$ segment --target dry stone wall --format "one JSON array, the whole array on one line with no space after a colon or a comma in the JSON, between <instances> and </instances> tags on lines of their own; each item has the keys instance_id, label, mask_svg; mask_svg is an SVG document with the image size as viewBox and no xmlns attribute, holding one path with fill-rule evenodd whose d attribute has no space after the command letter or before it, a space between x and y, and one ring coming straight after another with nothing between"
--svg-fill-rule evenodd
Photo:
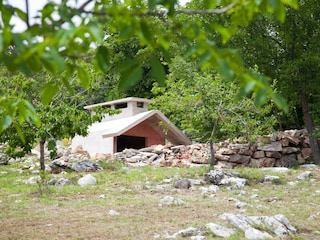
<instances>
[{"instance_id":1,"label":"dry stone wall","mask_svg":"<svg viewBox=\"0 0 320 240\"><path fill-rule=\"evenodd\" d=\"M218 161L223 162L231 167L236 167L240 165L255 167L290 167L305 163L311 159L311 152L309 138L306 130L290 130L267 136L262 136L258 137L256 143L251 144L247 143L243 144L237 143L223 143L219 145L215 155Z\"/></svg>"},{"instance_id":2,"label":"dry stone wall","mask_svg":"<svg viewBox=\"0 0 320 240\"><path fill-rule=\"evenodd\" d=\"M215 145L215 155L216 163L224 167L233 168L242 166L259 167L290 167L311 161L311 152L309 138L306 130L290 130L266 136L260 136L255 143L245 143L238 141L233 142L229 141L221 142ZM123 152L115 153L114 157L119 160L131 165L146 165L144 164L163 166L178 166L182 167L187 166L192 166L209 163L210 155L208 144L200 144L199 143L186 146L172 146L168 145L164 146L160 145L150 147L138 150L126 149Z\"/></svg>"}]
</instances>

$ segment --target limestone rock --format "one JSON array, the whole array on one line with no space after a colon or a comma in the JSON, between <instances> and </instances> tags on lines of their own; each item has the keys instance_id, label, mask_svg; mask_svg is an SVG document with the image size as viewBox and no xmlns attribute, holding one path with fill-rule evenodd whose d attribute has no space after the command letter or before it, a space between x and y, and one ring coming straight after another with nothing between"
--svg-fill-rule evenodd
<instances>
[{"instance_id":1,"label":"limestone rock","mask_svg":"<svg viewBox=\"0 0 320 240\"><path fill-rule=\"evenodd\" d=\"M173 186L178 189L189 189L191 186L191 181L188 179L185 178L180 180L176 182L175 182Z\"/></svg>"},{"instance_id":2,"label":"limestone rock","mask_svg":"<svg viewBox=\"0 0 320 240\"><path fill-rule=\"evenodd\" d=\"M72 164L71 169L72 169L77 172L93 172L102 171L103 169L100 165L91 161L87 160L83 160L83 161L76 162Z\"/></svg>"},{"instance_id":3,"label":"limestone rock","mask_svg":"<svg viewBox=\"0 0 320 240\"><path fill-rule=\"evenodd\" d=\"M175 198L171 196L166 196L164 197L160 200L160 204L165 205L176 205L178 206L183 205L186 203L182 200L177 198Z\"/></svg>"},{"instance_id":4,"label":"limestone rock","mask_svg":"<svg viewBox=\"0 0 320 240\"><path fill-rule=\"evenodd\" d=\"M78 180L78 184L83 187L90 185L95 185L96 183L96 178L91 175L92 174L88 174Z\"/></svg>"},{"instance_id":5,"label":"limestone rock","mask_svg":"<svg viewBox=\"0 0 320 240\"><path fill-rule=\"evenodd\" d=\"M206 224L205 227L208 229L216 236L224 238L228 238L233 234L236 232L233 229L227 228L211 222L211 223Z\"/></svg>"},{"instance_id":6,"label":"limestone rock","mask_svg":"<svg viewBox=\"0 0 320 240\"><path fill-rule=\"evenodd\" d=\"M258 146L257 150L268 151L280 152L282 151L282 147L281 143L277 141L278 142L273 142L265 144L259 143Z\"/></svg>"},{"instance_id":7,"label":"limestone rock","mask_svg":"<svg viewBox=\"0 0 320 240\"><path fill-rule=\"evenodd\" d=\"M302 173L296 178L299 180L306 180L306 179L311 177L312 175L313 174L309 171L306 171Z\"/></svg>"},{"instance_id":8,"label":"limestone rock","mask_svg":"<svg viewBox=\"0 0 320 240\"><path fill-rule=\"evenodd\" d=\"M0 165L7 165L9 160L6 154L0 152Z\"/></svg>"}]
</instances>

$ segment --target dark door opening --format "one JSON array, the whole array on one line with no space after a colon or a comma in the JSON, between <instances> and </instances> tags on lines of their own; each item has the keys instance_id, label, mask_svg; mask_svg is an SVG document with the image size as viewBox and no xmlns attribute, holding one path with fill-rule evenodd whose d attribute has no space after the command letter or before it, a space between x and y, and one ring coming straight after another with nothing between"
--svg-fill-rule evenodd
<instances>
[{"instance_id":1,"label":"dark door opening","mask_svg":"<svg viewBox=\"0 0 320 240\"><path fill-rule=\"evenodd\" d=\"M143 148L147 145L145 145L146 140L145 137L139 137L133 136L121 135L117 137L117 152L121 152L122 151L126 148L130 148L137 149Z\"/></svg>"}]
</instances>

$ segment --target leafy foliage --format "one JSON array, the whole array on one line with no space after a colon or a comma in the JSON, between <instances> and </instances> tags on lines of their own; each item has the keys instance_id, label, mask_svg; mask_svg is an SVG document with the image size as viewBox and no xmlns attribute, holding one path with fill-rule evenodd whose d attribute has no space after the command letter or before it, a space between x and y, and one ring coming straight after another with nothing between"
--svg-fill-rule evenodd
<instances>
[{"instance_id":1,"label":"leafy foliage","mask_svg":"<svg viewBox=\"0 0 320 240\"><path fill-rule=\"evenodd\" d=\"M269 95L279 107L287 107L272 90L271 86L264 77L255 75L246 70L237 52L231 49L223 48L207 38L207 32L214 32L222 37L224 44L235 33L239 25L247 26L256 14L274 14L278 20L284 21L286 6L297 8L297 0L289 0L233 1L229 0L203 1L202 8L196 9L182 7L177 4L177 0L152 0L144 1L136 0L112 1L108 0L94 1L86 1L80 6L71 6L69 0L65 0L58 4L50 0L39 12L36 23L29 21L28 13L1 0L0 1L1 21L0 30L0 63L5 65L8 70L12 72L18 71L28 75L44 70L55 76L65 75L43 86L41 96L43 103L47 104L59 93L61 85L71 91L70 78L74 77L74 72L84 88L89 87L90 74L84 70L78 60L86 57L93 45L97 47L91 57L95 59L94 64L95 69L104 72L108 69L111 56L108 48L104 47L105 36L114 33L120 33L120 42L134 36L138 38L140 45L145 47L152 52L159 51L164 57L169 55L169 42L174 39L181 39L181 46L185 48L186 52L185 58L196 57L200 59L199 66L204 70L213 66L223 78L230 79L238 78L242 84L243 95L251 90L255 92L256 104L260 105ZM120 87L127 88L140 81L143 75L143 69L140 61L136 57L129 61L125 67L117 69L120 75ZM10 120L18 115L22 119L29 119L30 115L35 115L31 107L27 113L15 106L15 99L11 100L2 99L1 112L2 130L10 126ZM198 21L193 23L181 21L181 16L196 15L221 15L226 17L228 24L224 25ZM164 70L152 53L148 58L158 81L163 83L164 75ZM27 31L15 33L10 22L14 15L27 25ZM159 19L168 30L164 32L162 28L154 28L153 19ZM29 120L38 121L35 116ZM80 20L75 24L74 19Z\"/></svg>"},{"instance_id":2,"label":"leafy foliage","mask_svg":"<svg viewBox=\"0 0 320 240\"><path fill-rule=\"evenodd\" d=\"M23 121L17 117L12 119L13 122L19 122L18 129L15 124L9 126L0 134L0 141L7 144L6 153L12 156L22 156L26 153L30 152L33 147L40 142L40 138L48 142L48 149L52 151L52 157L54 157L56 148L56 141L64 138L68 138L72 137L76 134L81 135L87 135L87 126L100 119L100 113L92 117L89 112L83 110L83 102L84 96L80 93L72 96L66 89L51 84L53 80L48 76L43 73L32 77L26 77L20 74L4 74L0 81L2 87L0 92L3 97L18 96L33 103L39 119L40 124L32 124L32 121L23 119ZM49 104L43 104L40 98L41 88L43 84L48 87L53 86L58 88L54 97ZM71 82L73 90L77 88L77 84ZM24 111L28 111L27 107Z\"/></svg>"},{"instance_id":3,"label":"leafy foliage","mask_svg":"<svg viewBox=\"0 0 320 240\"><path fill-rule=\"evenodd\" d=\"M269 103L260 108L256 107L252 98L245 98L237 99L237 92L240 88L236 82L231 82L227 83L223 81L220 75L211 71L199 72L193 62L186 62L184 59L176 57L170 66L170 72L164 88L157 85L153 88L153 93L158 95L154 100L154 106L170 118L171 121L185 131L189 137L196 141L208 141L210 138L210 133L215 119L219 119L219 126L215 138L221 140L229 138L237 138L241 137L248 141L256 135L271 132L276 122L275 118L272 114L274 105Z\"/></svg>"}]
</instances>

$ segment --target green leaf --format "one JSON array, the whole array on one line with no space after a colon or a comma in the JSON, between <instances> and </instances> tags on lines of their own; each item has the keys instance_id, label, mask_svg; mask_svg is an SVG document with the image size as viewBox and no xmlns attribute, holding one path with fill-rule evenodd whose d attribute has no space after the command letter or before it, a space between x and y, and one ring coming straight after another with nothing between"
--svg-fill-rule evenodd
<instances>
[{"instance_id":1,"label":"green leaf","mask_svg":"<svg viewBox=\"0 0 320 240\"><path fill-rule=\"evenodd\" d=\"M244 79L241 79L242 83L242 85L239 92L238 93L237 97L239 98L247 96L253 91L256 85L256 80L252 78L249 74L245 74L241 76Z\"/></svg>"},{"instance_id":2,"label":"green leaf","mask_svg":"<svg viewBox=\"0 0 320 240\"><path fill-rule=\"evenodd\" d=\"M25 12L18 8L14 8L15 11L19 18L25 22L27 22L28 18L27 20L27 14Z\"/></svg>"},{"instance_id":3,"label":"green leaf","mask_svg":"<svg viewBox=\"0 0 320 240\"><path fill-rule=\"evenodd\" d=\"M217 24L214 24L213 27L219 34L220 32L220 34L222 38L222 43L225 44L229 41L233 33L232 30Z\"/></svg>"},{"instance_id":4,"label":"green leaf","mask_svg":"<svg viewBox=\"0 0 320 240\"><path fill-rule=\"evenodd\" d=\"M65 88L66 86L66 88L69 92L72 96L73 95L75 91L74 92L74 88L71 87L70 83L66 77L62 76L61 79L61 80L63 84Z\"/></svg>"},{"instance_id":5,"label":"green leaf","mask_svg":"<svg viewBox=\"0 0 320 240\"><path fill-rule=\"evenodd\" d=\"M222 58L219 58L217 62L218 62L218 66L219 70L220 73L223 78L229 81L234 77L234 73L230 66L226 60Z\"/></svg>"},{"instance_id":6,"label":"green leaf","mask_svg":"<svg viewBox=\"0 0 320 240\"><path fill-rule=\"evenodd\" d=\"M107 72L109 68L109 60L110 62L109 52L107 48L103 46L98 46L96 54L95 59L99 67L103 72Z\"/></svg>"},{"instance_id":7,"label":"green leaf","mask_svg":"<svg viewBox=\"0 0 320 240\"><path fill-rule=\"evenodd\" d=\"M126 27L121 29L120 32L119 37L123 39L131 37L134 34L135 30L135 29L133 25L130 25Z\"/></svg>"},{"instance_id":8,"label":"green leaf","mask_svg":"<svg viewBox=\"0 0 320 240\"><path fill-rule=\"evenodd\" d=\"M118 86L120 90L124 90L129 88L133 86L139 82L141 80L143 71L142 72L142 68L139 64L138 66L134 66L123 73L120 79L119 85Z\"/></svg>"},{"instance_id":9,"label":"green leaf","mask_svg":"<svg viewBox=\"0 0 320 240\"><path fill-rule=\"evenodd\" d=\"M199 61L199 66L203 67L206 63L210 61L212 57L212 53L210 51L206 51L205 53L200 56Z\"/></svg>"},{"instance_id":10,"label":"green leaf","mask_svg":"<svg viewBox=\"0 0 320 240\"><path fill-rule=\"evenodd\" d=\"M184 58L188 58L199 52L201 50L201 46L198 45L198 44L194 44L196 45L192 45L189 49L188 48L184 55Z\"/></svg>"},{"instance_id":11,"label":"green leaf","mask_svg":"<svg viewBox=\"0 0 320 240\"><path fill-rule=\"evenodd\" d=\"M274 14L275 14L279 21L282 23L285 21L286 11L285 6L281 4L279 4L275 10Z\"/></svg>"},{"instance_id":12,"label":"green leaf","mask_svg":"<svg viewBox=\"0 0 320 240\"><path fill-rule=\"evenodd\" d=\"M26 143L25 136L21 127L19 124L14 124L14 126L21 140L24 144Z\"/></svg>"},{"instance_id":13,"label":"green leaf","mask_svg":"<svg viewBox=\"0 0 320 240\"><path fill-rule=\"evenodd\" d=\"M154 10L156 6L157 5L163 2L162 0L148 0L148 9L150 10Z\"/></svg>"},{"instance_id":14,"label":"green leaf","mask_svg":"<svg viewBox=\"0 0 320 240\"><path fill-rule=\"evenodd\" d=\"M298 0L281 0L283 3L295 9L298 9Z\"/></svg>"},{"instance_id":15,"label":"green leaf","mask_svg":"<svg viewBox=\"0 0 320 240\"><path fill-rule=\"evenodd\" d=\"M27 117L38 127L40 127L41 123L40 117L38 115L35 110L33 106L29 101L25 100L24 101L24 105L27 110L27 115L28 113Z\"/></svg>"},{"instance_id":16,"label":"green leaf","mask_svg":"<svg viewBox=\"0 0 320 240\"><path fill-rule=\"evenodd\" d=\"M147 24L143 21L142 20L140 24L143 37L147 42L150 42L152 40L151 35L152 35Z\"/></svg>"},{"instance_id":17,"label":"green leaf","mask_svg":"<svg viewBox=\"0 0 320 240\"><path fill-rule=\"evenodd\" d=\"M286 113L288 113L289 110L287 102L283 97L273 92L271 95L271 97L274 102L278 108L283 110Z\"/></svg>"},{"instance_id":18,"label":"green leaf","mask_svg":"<svg viewBox=\"0 0 320 240\"><path fill-rule=\"evenodd\" d=\"M92 37L94 38L94 40L99 42L103 40L104 35L102 29L101 31L101 26L96 26L97 25L93 26L90 26L89 29L90 32Z\"/></svg>"},{"instance_id":19,"label":"green leaf","mask_svg":"<svg viewBox=\"0 0 320 240\"><path fill-rule=\"evenodd\" d=\"M89 87L90 83L90 77L87 71L80 67L77 70L78 77L83 88L87 89Z\"/></svg>"},{"instance_id":20,"label":"green leaf","mask_svg":"<svg viewBox=\"0 0 320 240\"><path fill-rule=\"evenodd\" d=\"M0 52L4 51L3 50L4 39L3 38L3 33L0 33Z\"/></svg>"},{"instance_id":21,"label":"green leaf","mask_svg":"<svg viewBox=\"0 0 320 240\"><path fill-rule=\"evenodd\" d=\"M7 128L12 124L12 117L9 116L9 115L6 115L2 116L2 117L0 121L0 132L4 131Z\"/></svg>"},{"instance_id":22,"label":"green leaf","mask_svg":"<svg viewBox=\"0 0 320 240\"><path fill-rule=\"evenodd\" d=\"M53 98L57 93L59 89L59 88L55 82L51 81L44 85L41 90L41 100L44 105L48 105L51 101Z\"/></svg>"},{"instance_id":23,"label":"green leaf","mask_svg":"<svg viewBox=\"0 0 320 240\"><path fill-rule=\"evenodd\" d=\"M264 104L267 98L267 95L265 90L260 88L257 92L255 92L254 98L254 102L255 106L259 107L262 106L263 102Z\"/></svg>"},{"instance_id":24,"label":"green leaf","mask_svg":"<svg viewBox=\"0 0 320 240\"><path fill-rule=\"evenodd\" d=\"M166 75L165 70L163 66L157 57L153 56L152 56L151 60L150 58L152 70L153 74L160 86L164 86L165 84L165 79Z\"/></svg>"},{"instance_id":25,"label":"green leaf","mask_svg":"<svg viewBox=\"0 0 320 240\"><path fill-rule=\"evenodd\" d=\"M268 0L269 5L274 12L277 7L279 0Z\"/></svg>"}]
</instances>

